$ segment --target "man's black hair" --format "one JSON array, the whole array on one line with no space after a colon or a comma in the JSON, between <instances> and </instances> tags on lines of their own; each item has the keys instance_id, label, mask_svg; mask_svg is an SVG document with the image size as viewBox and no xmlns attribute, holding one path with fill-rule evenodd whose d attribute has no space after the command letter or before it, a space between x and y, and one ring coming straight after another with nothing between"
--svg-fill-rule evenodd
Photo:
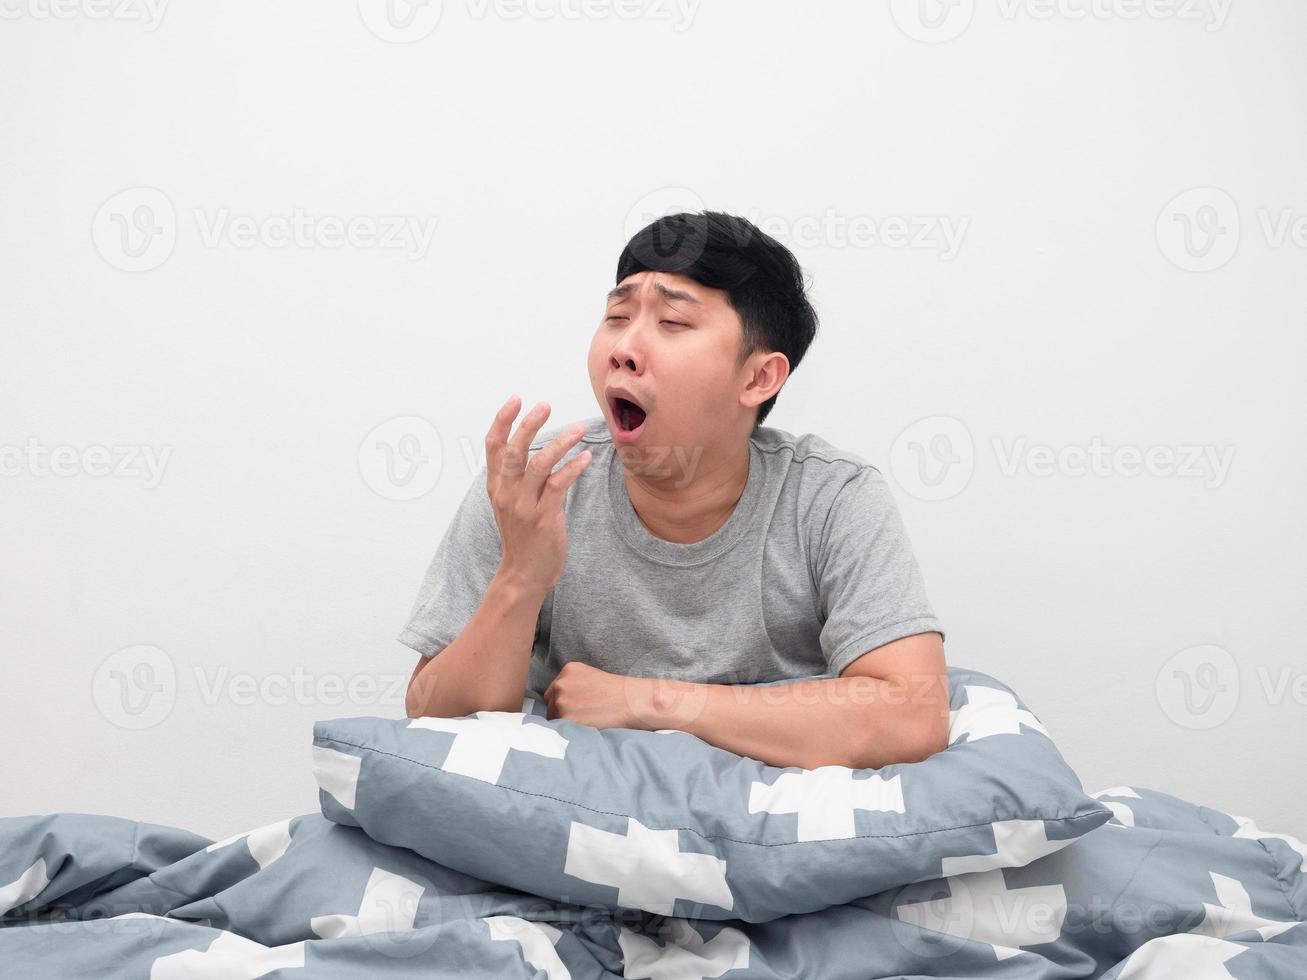
<instances>
[{"instance_id":1,"label":"man's black hair","mask_svg":"<svg viewBox=\"0 0 1307 980\"><path fill-rule=\"evenodd\" d=\"M633 235L618 259L615 285L641 271L657 271L684 275L709 288L723 290L742 324L742 341L736 364L737 369L756 351L779 351L787 357L791 372L796 370L818 331L818 317L806 295L802 269L791 251L745 218L719 212L704 211L699 213L686 212L660 217ZM762 425L779 396L779 391L758 407L754 428Z\"/></svg>"}]
</instances>

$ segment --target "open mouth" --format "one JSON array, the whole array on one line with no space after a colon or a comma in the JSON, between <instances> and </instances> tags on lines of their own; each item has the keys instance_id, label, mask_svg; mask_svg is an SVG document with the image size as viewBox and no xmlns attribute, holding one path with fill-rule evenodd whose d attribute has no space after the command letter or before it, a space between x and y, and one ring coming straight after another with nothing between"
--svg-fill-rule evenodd
<instances>
[{"instance_id":1,"label":"open mouth","mask_svg":"<svg viewBox=\"0 0 1307 980\"><path fill-rule=\"evenodd\" d=\"M613 401L613 412L621 431L632 432L641 426L646 419L646 413L644 409L632 402L622 397L616 397Z\"/></svg>"}]
</instances>

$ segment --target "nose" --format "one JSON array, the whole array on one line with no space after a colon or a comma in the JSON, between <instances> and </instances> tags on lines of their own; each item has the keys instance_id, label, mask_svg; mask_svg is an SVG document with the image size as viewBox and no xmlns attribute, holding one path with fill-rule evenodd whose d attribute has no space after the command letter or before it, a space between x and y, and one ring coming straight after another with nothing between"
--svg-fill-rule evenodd
<instances>
[{"instance_id":1,"label":"nose","mask_svg":"<svg viewBox=\"0 0 1307 980\"><path fill-rule=\"evenodd\" d=\"M638 336L642 334L642 330L632 330L633 322L623 331L610 352L609 359L610 369L616 372L624 368L638 374L642 371L643 355L639 346L640 342Z\"/></svg>"}]
</instances>

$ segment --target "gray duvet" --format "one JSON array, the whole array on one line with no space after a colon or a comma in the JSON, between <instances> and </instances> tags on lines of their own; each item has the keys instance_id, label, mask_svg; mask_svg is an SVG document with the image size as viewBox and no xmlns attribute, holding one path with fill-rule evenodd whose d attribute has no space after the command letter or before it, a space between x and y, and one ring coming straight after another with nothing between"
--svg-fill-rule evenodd
<instances>
[{"instance_id":1,"label":"gray duvet","mask_svg":"<svg viewBox=\"0 0 1307 980\"><path fill-rule=\"evenodd\" d=\"M1307 847L1289 836L1265 832L1253 822L1141 787L1118 786L1086 796L1105 822L1064 834L1052 852L951 865L960 872L922 879L918 864L886 861L895 849L921 856L935 835L868 833L873 821L906 821L912 806L857 812L847 832L805 841L792 817L761 813L765 834L788 833L795 839L772 853L816 856L838 845L849 862L876 860L885 888L810 911L732 918L724 908L781 910L787 898L759 871L728 876L731 905L714 898L707 916L657 913L591 885L582 902L561 900L556 883L532 872L529 850L516 851L515 873L468 874L503 865L476 863L457 842L494 828L550 857L544 811L499 806L493 822L481 795L458 796L458 787L516 794L512 764L468 777L451 760L454 735L415 726L407 760L437 780L388 799L388 810L405 810L405 799L423 797L422 823L413 820L414 847L374 839L364 827L383 825L365 811L370 756L382 753L394 764L398 733L390 730L383 748L370 744L349 792L322 793L322 808L216 842L177 828L100 815L68 813L0 818L0 977L204 978L677 978L1107 978L1112 979L1307 978ZM492 718L500 741L505 721L579 747L531 754L530 767L554 766L558 787L598 764L567 724L547 721L529 698L521 715ZM1048 735L1021 703L1021 725L990 724L994 746L1041 746ZM623 733L594 751L635 753L636 739L679 740L720 767L722 750L674 733ZM685 834L671 846L711 864L710 834ZM935 773L953 774L968 737L940 755ZM339 725L320 723L315 742L342 748ZM638 870L647 894L657 894L657 861ZM786 772L759 770L758 782L773 787ZM577 834L586 801L564 816ZM996 822L989 840L997 855L1005 854ZM1006 791L995 794L994 807L1021 802ZM913 770L904 769L902 787L910 802ZM579 883L604 876L584 870L572 876ZM378 779L396 780L395 770L374 769ZM666 806L681 792L668 780ZM965 717L966 700L959 683L958 712ZM432 811L444 825L428 834Z\"/></svg>"}]
</instances>

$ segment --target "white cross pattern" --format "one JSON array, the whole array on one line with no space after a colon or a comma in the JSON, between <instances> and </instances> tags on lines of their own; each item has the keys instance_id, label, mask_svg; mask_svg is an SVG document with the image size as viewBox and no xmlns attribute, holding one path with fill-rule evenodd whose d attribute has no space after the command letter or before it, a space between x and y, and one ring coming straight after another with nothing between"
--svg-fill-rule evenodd
<instances>
[{"instance_id":1,"label":"white cross pattern","mask_svg":"<svg viewBox=\"0 0 1307 980\"><path fill-rule=\"evenodd\" d=\"M661 932L665 945L660 947L653 939L620 925L619 942L623 956L623 977L635 980L705 980L718 977L729 971L749 967L750 942L743 932L728 926L723 928L710 940L705 942L701 934L683 918L669 918Z\"/></svg>"},{"instance_id":2,"label":"white cross pattern","mask_svg":"<svg viewBox=\"0 0 1307 980\"><path fill-rule=\"evenodd\" d=\"M45 858L39 858L14 881L0 887L0 916L37 896L49 883Z\"/></svg>"},{"instance_id":3,"label":"white cross pattern","mask_svg":"<svg viewBox=\"0 0 1307 980\"><path fill-rule=\"evenodd\" d=\"M1232 958L1245 951L1246 947L1218 939L1186 933L1154 938L1141 946L1130 956L1126 965L1119 975L1119 980L1173 980L1179 976L1187 980L1231 980L1231 975L1225 965Z\"/></svg>"},{"instance_id":4,"label":"white cross pattern","mask_svg":"<svg viewBox=\"0 0 1307 980\"><path fill-rule=\"evenodd\" d=\"M1154 939L1140 947L1130 958L1120 975L1120 980L1150 980L1154 978L1182 976L1187 980L1230 980L1231 975L1225 963L1246 950L1245 946L1227 941L1225 937L1247 931L1256 931L1264 942L1295 926L1300 922L1267 920L1252 913L1250 897L1241 882L1236 879L1209 871L1221 907L1204 903L1205 919L1189 932Z\"/></svg>"},{"instance_id":5,"label":"white cross pattern","mask_svg":"<svg viewBox=\"0 0 1307 980\"><path fill-rule=\"evenodd\" d=\"M1022 724L1048 736L1048 731L1033 713L1019 707L1015 698L1010 692L983 686L965 685L968 702L959 709L950 711L949 746L954 745L965 733L969 742L1000 734L1020 734Z\"/></svg>"},{"instance_id":6,"label":"white cross pattern","mask_svg":"<svg viewBox=\"0 0 1307 980\"><path fill-rule=\"evenodd\" d=\"M424 887L402 876L374 867L365 887L357 915L341 914L315 916L310 919L310 927L316 935L324 939L361 936L384 932L412 932Z\"/></svg>"},{"instance_id":7,"label":"white cross pattern","mask_svg":"<svg viewBox=\"0 0 1307 980\"><path fill-rule=\"evenodd\" d=\"M268 947L230 932L221 932L205 950L190 949L155 958L149 974L150 980L254 980L276 970L303 968L305 959L305 941L300 941L282 946ZM168 924L193 927L195 923L138 912L118 915L112 919L149 919Z\"/></svg>"},{"instance_id":8,"label":"white cross pattern","mask_svg":"<svg viewBox=\"0 0 1307 980\"><path fill-rule=\"evenodd\" d=\"M1142 799L1140 795L1128 786L1116 786L1090 795L1096 799L1113 812L1113 817L1103 826L1109 826L1122 828L1135 826L1134 813L1130 806L1126 804L1102 799L1102 797L1112 797Z\"/></svg>"},{"instance_id":9,"label":"white cross pattern","mask_svg":"<svg viewBox=\"0 0 1307 980\"><path fill-rule=\"evenodd\" d=\"M535 922L515 916L498 915L482 917L489 929L492 940L515 941L520 945L525 962L545 972L548 980L571 980L570 972L557 953L555 945L562 934L561 930L547 923Z\"/></svg>"},{"instance_id":10,"label":"white cross pattern","mask_svg":"<svg viewBox=\"0 0 1307 980\"><path fill-rule=\"evenodd\" d=\"M244 833L237 834L212 844L206 848L206 852L212 852L228 846L243 838L246 842L249 853L263 870L285 853L291 842L289 827L292 818L287 819Z\"/></svg>"},{"instance_id":11,"label":"white cross pattern","mask_svg":"<svg viewBox=\"0 0 1307 980\"><path fill-rule=\"evenodd\" d=\"M1237 879L1209 871L1218 899L1222 905L1218 907L1204 902L1205 919L1189 933L1223 939L1244 931L1255 930L1263 940L1268 940L1296 925L1297 921L1279 921L1262 918L1252 913L1251 900L1244 886Z\"/></svg>"},{"instance_id":12,"label":"white cross pattern","mask_svg":"<svg viewBox=\"0 0 1307 980\"><path fill-rule=\"evenodd\" d=\"M797 841L809 841L851 838L855 836L854 809L905 813L900 774L888 779L875 775L865 778L854 778L854 771L844 766L830 765L810 770L784 773L771 785L758 781L751 783L747 811L752 814L764 812L775 815L797 813Z\"/></svg>"},{"instance_id":13,"label":"white cross pattern","mask_svg":"<svg viewBox=\"0 0 1307 980\"><path fill-rule=\"evenodd\" d=\"M994 854L985 854L942 858L942 876L948 876L987 871L1007 867L1022 867L1073 843L1078 838L1048 839L1044 821L1039 819L1027 820L1014 819L991 823L996 849Z\"/></svg>"},{"instance_id":14,"label":"white cross pattern","mask_svg":"<svg viewBox=\"0 0 1307 980\"><path fill-rule=\"evenodd\" d=\"M895 911L899 919L924 929L991 944L999 961L1018 955L1022 946L1031 946L1057 941L1067 912L1067 898L1061 884L1033 886L1008 889L1002 868L988 871L955 876L946 879L950 889L949 897L900 905Z\"/></svg>"},{"instance_id":15,"label":"white cross pattern","mask_svg":"<svg viewBox=\"0 0 1307 980\"><path fill-rule=\"evenodd\" d=\"M726 862L711 855L679 851L679 829L655 831L629 816L626 835L612 833L573 821L570 827L564 873L588 882L617 887L617 905L672 916L676 898L709 904L728 910L735 906L725 875Z\"/></svg>"},{"instance_id":16,"label":"white cross pattern","mask_svg":"<svg viewBox=\"0 0 1307 980\"><path fill-rule=\"evenodd\" d=\"M497 785L510 748L544 757L562 759L569 742L551 726L537 723L527 724L522 712L478 711L474 717L445 718L441 717L420 717L412 720L407 727L455 734L442 768L446 772L456 773Z\"/></svg>"},{"instance_id":17,"label":"white cross pattern","mask_svg":"<svg viewBox=\"0 0 1307 980\"><path fill-rule=\"evenodd\" d=\"M354 810L362 758L314 744L312 748L313 771L319 787L348 809Z\"/></svg>"}]
</instances>

